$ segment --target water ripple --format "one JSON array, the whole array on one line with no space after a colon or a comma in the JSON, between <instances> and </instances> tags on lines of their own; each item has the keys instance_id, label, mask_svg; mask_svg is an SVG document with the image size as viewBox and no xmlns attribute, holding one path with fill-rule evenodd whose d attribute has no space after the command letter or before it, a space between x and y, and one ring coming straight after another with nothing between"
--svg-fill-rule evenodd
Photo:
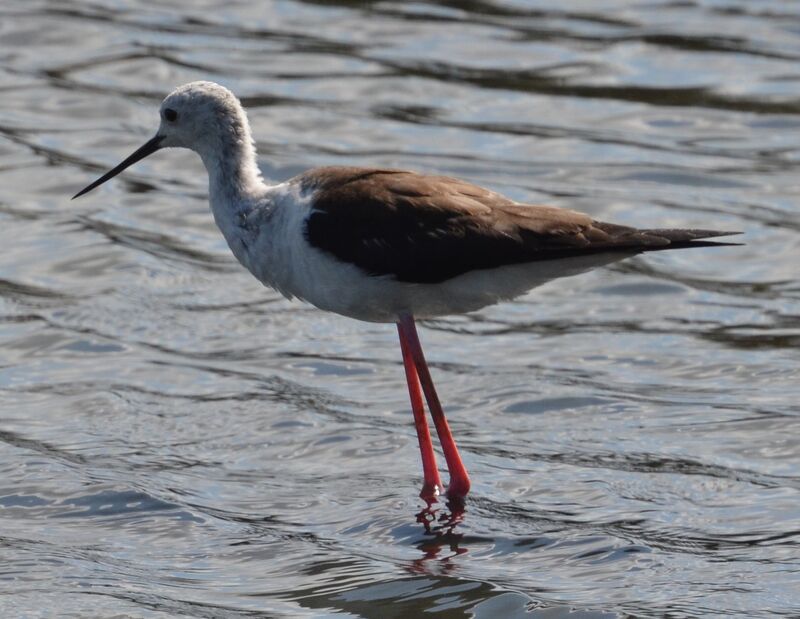
<instances>
[{"instance_id":1,"label":"water ripple","mask_svg":"<svg viewBox=\"0 0 800 619\"><path fill-rule=\"evenodd\" d=\"M455 0L421 3L310 0L177 4L11 1L0 8L3 107L0 118L0 343L0 547L4 614L242 617L399 616L590 618L629 617L798 617L799 422L797 348L800 343L797 149L800 14L790 3L538 2ZM142 162L84 202L67 199L89 179L132 151L155 128L157 103L176 83L211 78L234 88L248 108L265 173L279 182L313 165L342 163L417 168L469 178L523 200L577 208L601 219L642 226L715 226L745 231L742 247L642 257L548 286L527 297L470 315L426 321L421 336L476 487L466 505L420 503L417 447L394 329L332 317L267 291L235 265L207 210L205 172L192 154L166 152Z\"/></svg>"}]
</instances>

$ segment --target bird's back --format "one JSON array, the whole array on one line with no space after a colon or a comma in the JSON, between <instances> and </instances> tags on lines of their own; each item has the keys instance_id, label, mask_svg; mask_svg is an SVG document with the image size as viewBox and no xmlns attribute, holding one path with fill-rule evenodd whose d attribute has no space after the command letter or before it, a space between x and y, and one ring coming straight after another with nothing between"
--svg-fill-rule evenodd
<instances>
[{"instance_id":1,"label":"bird's back","mask_svg":"<svg viewBox=\"0 0 800 619\"><path fill-rule=\"evenodd\" d=\"M528 262L538 262L611 252L631 253L697 245L699 240L729 233L706 230L643 230L597 221L582 213L556 207L520 204L492 191L458 179L399 170L349 167L326 167L309 171L293 180L312 194L312 208L306 223L305 235L308 243L341 261L355 265L370 275L389 276L399 281L417 283L440 283L469 272Z\"/></svg>"}]
</instances>

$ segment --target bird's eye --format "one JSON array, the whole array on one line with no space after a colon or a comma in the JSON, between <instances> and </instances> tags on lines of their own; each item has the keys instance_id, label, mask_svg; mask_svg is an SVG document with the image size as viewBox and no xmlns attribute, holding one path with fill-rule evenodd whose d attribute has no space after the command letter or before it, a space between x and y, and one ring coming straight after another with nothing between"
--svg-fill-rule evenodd
<instances>
[{"instance_id":1,"label":"bird's eye","mask_svg":"<svg viewBox=\"0 0 800 619\"><path fill-rule=\"evenodd\" d=\"M176 111L170 108L168 108L164 110L164 116L167 121L173 122L177 119L178 115Z\"/></svg>"}]
</instances>

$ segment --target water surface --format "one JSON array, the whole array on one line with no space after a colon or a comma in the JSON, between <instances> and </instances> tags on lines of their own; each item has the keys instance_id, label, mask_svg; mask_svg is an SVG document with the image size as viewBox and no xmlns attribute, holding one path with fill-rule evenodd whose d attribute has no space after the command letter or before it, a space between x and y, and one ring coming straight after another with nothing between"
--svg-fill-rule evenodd
<instances>
[{"instance_id":1,"label":"water surface","mask_svg":"<svg viewBox=\"0 0 800 619\"><path fill-rule=\"evenodd\" d=\"M799 7L787 2L459 1L428 3L350 1L204 2L10 0L0 7L0 588L3 617L416 617L767 617L800 615L800 346ZM237 92L248 108L265 174L278 181L314 165L349 164L405 167L460 176L523 200L568 206L620 224L744 229L746 247L654 254L549 285L513 303L423 324L421 337L475 486L463 513L419 501L419 459L394 328L324 314L265 289L233 261L207 209L205 173L196 155L162 151L78 202L67 198L153 134L159 100L176 85L195 79L218 80Z\"/></svg>"}]
</instances>

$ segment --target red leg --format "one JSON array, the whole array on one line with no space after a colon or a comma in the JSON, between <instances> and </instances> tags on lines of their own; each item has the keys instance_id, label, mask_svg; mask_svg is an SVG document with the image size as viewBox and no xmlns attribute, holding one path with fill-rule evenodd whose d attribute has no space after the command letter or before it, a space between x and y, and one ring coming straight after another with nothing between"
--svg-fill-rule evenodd
<instances>
[{"instance_id":1,"label":"red leg","mask_svg":"<svg viewBox=\"0 0 800 619\"><path fill-rule=\"evenodd\" d=\"M398 330L406 376L415 425L417 433L422 460L424 481L420 496L427 501L435 498L443 487L441 481L436 463L435 455L427 422L425 416L424 405L417 371L402 329L398 323Z\"/></svg>"},{"instance_id":2,"label":"red leg","mask_svg":"<svg viewBox=\"0 0 800 619\"><path fill-rule=\"evenodd\" d=\"M412 358L427 401L447 464L450 476L450 481L447 492L449 497L458 499L465 497L470 488L470 480L459 453L443 411L430 374L418 336L413 316L409 315L402 315L398 323L401 340L405 340Z\"/></svg>"}]
</instances>

